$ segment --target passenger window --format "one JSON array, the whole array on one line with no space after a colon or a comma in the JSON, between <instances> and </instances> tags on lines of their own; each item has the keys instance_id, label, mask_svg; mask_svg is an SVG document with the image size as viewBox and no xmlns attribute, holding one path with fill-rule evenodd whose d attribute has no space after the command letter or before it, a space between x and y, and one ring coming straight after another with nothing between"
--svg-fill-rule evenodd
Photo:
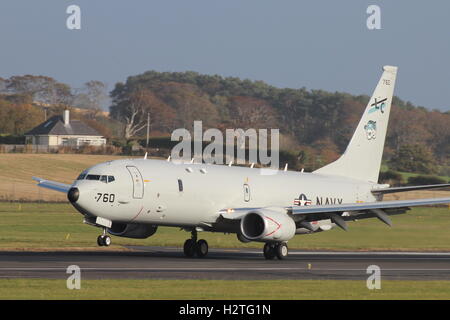
<instances>
[{"instance_id":1,"label":"passenger window","mask_svg":"<svg viewBox=\"0 0 450 320\"><path fill-rule=\"evenodd\" d=\"M181 179L178 179L178 183L179 191L182 192L183 190L183 183Z\"/></svg>"},{"instance_id":2,"label":"passenger window","mask_svg":"<svg viewBox=\"0 0 450 320\"><path fill-rule=\"evenodd\" d=\"M108 176L108 183L115 181L115 180L114 176Z\"/></svg>"},{"instance_id":3,"label":"passenger window","mask_svg":"<svg viewBox=\"0 0 450 320\"><path fill-rule=\"evenodd\" d=\"M107 180L107 176L103 175L100 177L100 181L105 183L109 182Z\"/></svg>"}]
</instances>

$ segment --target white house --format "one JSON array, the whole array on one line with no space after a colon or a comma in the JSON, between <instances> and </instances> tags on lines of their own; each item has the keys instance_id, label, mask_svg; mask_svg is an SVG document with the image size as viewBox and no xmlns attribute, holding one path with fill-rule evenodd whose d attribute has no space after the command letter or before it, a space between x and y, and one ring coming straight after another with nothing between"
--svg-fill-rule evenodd
<instances>
[{"instance_id":1,"label":"white house","mask_svg":"<svg viewBox=\"0 0 450 320\"><path fill-rule=\"evenodd\" d=\"M80 146L84 145L101 146L106 144L106 139L94 129L79 120L70 120L70 115L69 110L65 110L63 116L54 116L42 123L25 134L28 143L35 145L58 146Z\"/></svg>"}]
</instances>

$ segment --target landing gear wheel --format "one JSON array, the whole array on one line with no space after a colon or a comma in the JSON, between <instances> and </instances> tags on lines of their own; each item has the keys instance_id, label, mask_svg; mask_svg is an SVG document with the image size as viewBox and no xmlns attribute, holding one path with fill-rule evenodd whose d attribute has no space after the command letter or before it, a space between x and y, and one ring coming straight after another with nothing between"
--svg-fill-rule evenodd
<instances>
[{"instance_id":1,"label":"landing gear wheel","mask_svg":"<svg viewBox=\"0 0 450 320\"><path fill-rule=\"evenodd\" d=\"M275 246L276 255L280 261L281 260L286 259L288 256L288 248L286 243L280 243Z\"/></svg>"},{"instance_id":2,"label":"landing gear wheel","mask_svg":"<svg viewBox=\"0 0 450 320\"><path fill-rule=\"evenodd\" d=\"M99 237L98 235L97 242L98 246L103 246L103 237L101 234Z\"/></svg>"},{"instance_id":3,"label":"landing gear wheel","mask_svg":"<svg viewBox=\"0 0 450 320\"><path fill-rule=\"evenodd\" d=\"M197 255L197 257L202 258L206 256L208 252L208 245L207 241L202 239L197 242L195 247L195 251Z\"/></svg>"},{"instance_id":4,"label":"landing gear wheel","mask_svg":"<svg viewBox=\"0 0 450 320\"><path fill-rule=\"evenodd\" d=\"M195 244L196 244L194 240L192 239L187 239L184 244L184 248L183 246L185 256L189 257L193 257L195 254L196 248Z\"/></svg>"},{"instance_id":5,"label":"landing gear wheel","mask_svg":"<svg viewBox=\"0 0 450 320\"><path fill-rule=\"evenodd\" d=\"M106 246L110 246L111 244L111 238L108 236L104 236L103 239L103 245Z\"/></svg>"},{"instance_id":6,"label":"landing gear wheel","mask_svg":"<svg viewBox=\"0 0 450 320\"><path fill-rule=\"evenodd\" d=\"M101 236L98 236L97 240L97 244L100 246L110 246L111 244L111 238L109 236L103 235L99 235Z\"/></svg>"},{"instance_id":7,"label":"landing gear wheel","mask_svg":"<svg viewBox=\"0 0 450 320\"><path fill-rule=\"evenodd\" d=\"M274 259L276 255L275 249L273 244L267 243L264 245L263 252L265 259L270 260Z\"/></svg>"}]
</instances>

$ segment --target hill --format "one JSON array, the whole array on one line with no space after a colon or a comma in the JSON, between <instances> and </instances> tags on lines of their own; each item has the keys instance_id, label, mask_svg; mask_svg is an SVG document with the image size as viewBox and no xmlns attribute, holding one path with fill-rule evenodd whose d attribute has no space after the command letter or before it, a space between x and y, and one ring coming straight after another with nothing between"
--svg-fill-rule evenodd
<instances>
[{"instance_id":1,"label":"hill","mask_svg":"<svg viewBox=\"0 0 450 320\"><path fill-rule=\"evenodd\" d=\"M277 88L260 81L254 81L199 74L195 72L161 72L149 71L142 74L129 77L125 83L118 83L110 94L112 101L110 112L111 117L126 124L132 113L136 111L135 124L146 119L148 111L151 116L151 130L167 136L175 128L192 128L193 120L202 120L204 129L211 127L222 129L227 128L280 128L282 148L300 154L303 162L315 162L315 168L333 160L344 151L368 101L369 96L356 96L344 93L305 89ZM385 159L391 159L404 145L423 145L431 152L435 161L444 166L449 166L450 142L450 114L419 107L395 97L393 103L385 150ZM134 134L139 135L143 131L135 130Z\"/></svg>"},{"instance_id":2,"label":"hill","mask_svg":"<svg viewBox=\"0 0 450 320\"><path fill-rule=\"evenodd\" d=\"M147 119L149 114L151 135L155 137L167 137L177 128L192 128L194 120L202 120L204 130L213 127L222 130L229 128L280 128L280 147L290 153L289 158L296 159L297 167L312 170L333 161L344 151L369 98L363 95L357 96L346 93L300 88L278 88L259 81L244 80L232 77L225 78L217 75L206 75L193 72L164 72L149 71L128 77L124 83L117 83L110 93L111 103L109 114L100 112L98 106L104 99L105 85L97 81L89 81L82 93L49 77L25 75L0 80L0 143L20 143L21 135L43 121L46 111L48 116L61 113L64 108L72 108L71 116L81 119L101 133L117 146L126 146L129 151L129 142L145 135ZM424 108L394 97L384 156L385 162L421 152L421 158L430 162L425 166L417 166L409 160L401 162L405 166L389 166L398 171L408 171L415 167L426 167L424 174L450 175L450 114ZM2 135L16 135L17 139L3 138ZM368 83L368 91L372 89ZM83 110L75 108L82 106Z\"/></svg>"}]
</instances>

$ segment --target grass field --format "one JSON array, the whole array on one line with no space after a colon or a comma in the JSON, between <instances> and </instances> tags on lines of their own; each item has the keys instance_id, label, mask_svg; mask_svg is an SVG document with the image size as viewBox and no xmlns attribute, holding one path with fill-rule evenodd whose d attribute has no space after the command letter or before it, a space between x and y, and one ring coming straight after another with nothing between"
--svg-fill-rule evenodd
<instances>
[{"instance_id":1,"label":"grass field","mask_svg":"<svg viewBox=\"0 0 450 320\"><path fill-rule=\"evenodd\" d=\"M109 280L81 280L81 288L77 290L69 290L66 286L66 280L14 279L0 279L0 299L157 299L164 300L191 299L195 300L230 299L240 300L245 299L304 299L308 300L335 299L450 299L450 281L408 281L382 280L381 289L377 290L367 290L366 281L351 280L347 281L339 280L261 280L243 281L225 280Z\"/></svg>"},{"instance_id":2,"label":"grass field","mask_svg":"<svg viewBox=\"0 0 450 320\"><path fill-rule=\"evenodd\" d=\"M288 243L291 248L299 248L309 250L411 250L450 251L450 210L446 208L416 208L406 214L392 217L394 225L391 229L376 219L370 219L349 223L349 231L345 232L339 229L309 235L297 236ZM21 203L0 202L0 250L17 250L32 249L36 250L55 249L99 249L96 244L96 238L100 233L100 229L83 224L81 215L69 204ZM113 243L111 247L102 250L124 250L124 245L155 245L181 247L185 239L189 237L188 233L175 228L161 227L153 237L142 240L112 237ZM260 243L243 244L237 240L235 235L227 235L220 233L206 233L200 233L199 237L206 239L212 248L217 247L263 247Z\"/></svg>"},{"instance_id":3,"label":"grass field","mask_svg":"<svg viewBox=\"0 0 450 320\"><path fill-rule=\"evenodd\" d=\"M81 171L95 164L111 160L125 158L120 156L100 155L68 154L26 154L12 153L10 154L0 154L0 199L13 200L33 200L56 201L65 201L66 197L64 194L41 188L36 187L36 182L32 180L32 176L36 176L65 183L72 183Z\"/></svg>"},{"instance_id":4,"label":"grass field","mask_svg":"<svg viewBox=\"0 0 450 320\"><path fill-rule=\"evenodd\" d=\"M365 281L327 280L261 280L249 281L139 279L135 280L82 280L80 290L67 290L66 280L34 279L0 279L0 299L201 299L372 299L450 299L450 281L408 281L382 280L382 290L367 290ZM68 204L18 203L0 202L0 250L124 250L124 245L167 245L180 247L189 234L174 228L162 228L153 236L144 240L138 240L114 237L112 247L99 249L95 242L99 229L82 224L82 216ZM349 231L333 230L316 234L296 237L289 242L290 247L315 250L429 250L450 251L450 210L446 208L416 208L408 214L393 217L395 227L389 228L376 220L368 220L351 223ZM201 237L207 239L212 247L261 247L261 244L242 244L232 235L201 233Z\"/></svg>"},{"instance_id":5,"label":"grass field","mask_svg":"<svg viewBox=\"0 0 450 320\"><path fill-rule=\"evenodd\" d=\"M42 188L36 187L36 182L32 180L32 176L36 176L66 183L72 183L81 171L95 164L111 160L129 158L122 156L98 155L72 154L28 154L12 153L10 154L0 154L0 200L49 201L66 201L66 195L61 193ZM416 194L412 193L390 194L385 197L386 200L421 198L442 197L449 196L450 192L440 191L429 191Z\"/></svg>"},{"instance_id":6,"label":"grass field","mask_svg":"<svg viewBox=\"0 0 450 320\"><path fill-rule=\"evenodd\" d=\"M365 281L321 280L218 281L206 280L82 280L82 290L67 290L65 280L35 279L0 279L0 299L450 299L450 281L382 281L382 290L367 290ZM154 236L141 240L113 237L113 245L108 248L99 248L95 241L101 230L82 223L83 217L68 203L34 203L0 202L0 250L127 250L126 245L173 246L180 248L189 234L176 228L160 228ZM349 232L336 229L326 232L296 237L288 243L291 248L310 250L359 250L450 251L450 210L446 208L417 208L404 215L391 217L395 225L392 229L375 219L349 223ZM37 187L30 177L38 176L63 182L71 183L82 170L97 163L123 157L111 156L60 154L1 154L0 159L0 199L66 201L66 195ZM243 244L232 235L200 233L200 237L208 240L211 248L218 247L236 248L241 247L261 248L262 244L257 243ZM405 193L400 196L393 194L385 199L440 197L448 196L448 192L435 191L428 193Z\"/></svg>"}]
</instances>

